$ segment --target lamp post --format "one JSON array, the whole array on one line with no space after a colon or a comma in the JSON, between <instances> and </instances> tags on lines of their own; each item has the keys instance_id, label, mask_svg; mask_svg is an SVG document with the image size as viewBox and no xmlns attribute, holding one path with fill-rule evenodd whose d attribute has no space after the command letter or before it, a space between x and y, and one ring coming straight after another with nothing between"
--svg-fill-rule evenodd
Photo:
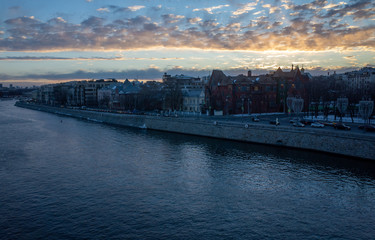
<instances>
[{"instance_id":1,"label":"lamp post","mask_svg":"<svg viewBox=\"0 0 375 240\"><path fill-rule=\"evenodd\" d=\"M244 97L241 98L242 102L242 108L241 106L242 114L242 118L244 115Z\"/></svg>"},{"instance_id":2,"label":"lamp post","mask_svg":"<svg viewBox=\"0 0 375 240\"><path fill-rule=\"evenodd\" d=\"M248 105L248 114L250 117L250 106L251 102L250 97L247 99Z\"/></svg>"},{"instance_id":3,"label":"lamp post","mask_svg":"<svg viewBox=\"0 0 375 240\"><path fill-rule=\"evenodd\" d=\"M294 111L299 121L299 113L302 111L303 107L304 100L300 98L294 98L292 104L293 111Z\"/></svg>"},{"instance_id":4,"label":"lamp post","mask_svg":"<svg viewBox=\"0 0 375 240\"><path fill-rule=\"evenodd\" d=\"M288 109L288 114L291 119L291 113L293 101L295 98L293 97L288 97L286 98L286 102Z\"/></svg>"},{"instance_id":5,"label":"lamp post","mask_svg":"<svg viewBox=\"0 0 375 240\"><path fill-rule=\"evenodd\" d=\"M342 124L342 116L345 112L347 110L348 102L348 98L337 98L336 105L336 106L340 113L340 121Z\"/></svg>"},{"instance_id":6,"label":"lamp post","mask_svg":"<svg viewBox=\"0 0 375 240\"><path fill-rule=\"evenodd\" d=\"M226 96L226 101L225 99L226 103L225 107L226 109L226 115L229 115L229 96Z\"/></svg>"},{"instance_id":7,"label":"lamp post","mask_svg":"<svg viewBox=\"0 0 375 240\"><path fill-rule=\"evenodd\" d=\"M373 111L374 105L374 101L367 100L363 100L359 102L359 113L364 120L365 124L370 124L370 117Z\"/></svg>"}]
</instances>

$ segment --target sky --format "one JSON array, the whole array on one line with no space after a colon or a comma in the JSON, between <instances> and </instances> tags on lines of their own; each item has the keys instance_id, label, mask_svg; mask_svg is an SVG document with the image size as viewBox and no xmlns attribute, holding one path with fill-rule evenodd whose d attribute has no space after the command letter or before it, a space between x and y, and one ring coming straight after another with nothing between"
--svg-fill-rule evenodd
<instances>
[{"instance_id":1,"label":"sky","mask_svg":"<svg viewBox=\"0 0 375 240\"><path fill-rule=\"evenodd\" d=\"M292 64L302 67L313 75L326 74L330 71L344 72L375 65L375 2L370 0L317 0L311 1L289 0L258 0L254 1L232 0L165 0L159 1L147 0L1 0L0 17L0 83L19 85L39 85L73 80L105 78L151 80L160 80L164 72L194 76L207 76L214 69L220 69L229 75L246 74L249 69L258 74L269 72L278 68L289 70Z\"/></svg>"}]
</instances>

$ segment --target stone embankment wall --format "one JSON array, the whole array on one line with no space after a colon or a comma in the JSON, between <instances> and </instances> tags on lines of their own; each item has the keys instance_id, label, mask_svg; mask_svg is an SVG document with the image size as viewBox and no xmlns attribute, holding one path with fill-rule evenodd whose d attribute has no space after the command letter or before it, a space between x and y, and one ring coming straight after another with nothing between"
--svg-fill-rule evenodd
<instances>
[{"instance_id":1,"label":"stone embankment wall","mask_svg":"<svg viewBox=\"0 0 375 240\"><path fill-rule=\"evenodd\" d=\"M218 138L240 141L305 149L349 156L360 158L375 160L375 136L364 134L341 131L328 131L324 129L307 129L295 128L287 126L279 126L267 125L256 123L243 123L224 121L213 121L208 118L180 118L155 116L135 115L119 114L70 109L36 105L23 103L17 103L16 105L21 107L80 118L105 123L131 127L146 128L156 130Z\"/></svg>"}]
</instances>

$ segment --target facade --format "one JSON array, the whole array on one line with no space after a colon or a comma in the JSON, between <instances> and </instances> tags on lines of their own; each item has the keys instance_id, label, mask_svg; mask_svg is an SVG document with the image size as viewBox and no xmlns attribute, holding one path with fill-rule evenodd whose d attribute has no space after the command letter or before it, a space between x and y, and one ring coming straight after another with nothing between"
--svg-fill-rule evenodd
<instances>
[{"instance_id":1,"label":"facade","mask_svg":"<svg viewBox=\"0 0 375 240\"><path fill-rule=\"evenodd\" d=\"M190 102L196 101L195 97L190 96L191 94L196 95L200 95L201 92L204 91L204 84L199 77L193 77L182 75L178 75L172 76L166 73L162 76L163 84L163 110L184 110L186 106L186 110L191 111L188 109L200 109L199 104L201 104L196 102L194 106Z\"/></svg>"},{"instance_id":2,"label":"facade","mask_svg":"<svg viewBox=\"0 0 375 240\"><path fill-rule=\"evenodd\" d=\"M190 89L186 88L182 90L183 100L183 111L196 112L201 112L204 104L205 94L203 89Z\"/></svg>"},{"instance_id":3,"label":"facade","mask_svg":"<svg viewBox=\"0 0 375 240\"><path fill-rule=\"evenodd\" d=\"M356 71L349 72L340 75L345 86L346 90L352 91L356 91L360 90L361 91L361 95L368 95L371 88L375 83L375 68L367 67L366 67Z\"/></svg>"},{"instance_id":4,"label":"facade","mask_svg":"<svg viewBox=\"0 0 375 240\"><path fill-rule=\"evenodd\" d=\"M44 85L40 87L38 95L38 102L45 104L54 105L84 106L98 106L98 89L108 86L112 83L118 82L114 79L106 80L100 79L102 80L76 81L57 84Z\"/></svg>"},{"instance_id":5,"label":"facade","mask_svg":"<svg viewBox=\"0 0 375 240\"><path fill-rule=\"evenodd\" d=\"M206 109L212 113L214 110L221 111L226 115L231 114L258 113L271 112L279 112L286 111L286 98L289 96L304 98L306 107L308 104L308 95L306 89L306 85L310 80L311 76L304 73L304 69L299 70L299 68L293 69L289 72L284 72L280 68L269 74L257 76L252 76L251 71L248 72L247 76L243 75L239 75L234 77L225 75L221 70L214 70L208 83L205 90L206 100Z\"/></svg>"},{"instance_id":6,"label":"facade","mask_svg":"<svg viewBox=\"0 0 375 240\"><path fill-rule=\"evenodd\" d=\"M172 84L177 85L180 89L184 88L195 89L202 89L204 88L204 84L200 78L198 77L194 77L183 75L184 74L172 76L167 74L168 73L164 73L163 77L162 75L162 80L164 84Z\"/></svg>"},{"instance_id":7,"label":"facade","mask_svg":"<svg viewBox=\"0 0 375 240\"><path fill-rule=\"evenodd\" d=\"M98 90L98 103L99 107L120 110L132 110L136 109L139 99L140 89L141 83L137 81L131 82L127 80L123 83L118 82L102 88Z\"/></svg>"}]
</instances>

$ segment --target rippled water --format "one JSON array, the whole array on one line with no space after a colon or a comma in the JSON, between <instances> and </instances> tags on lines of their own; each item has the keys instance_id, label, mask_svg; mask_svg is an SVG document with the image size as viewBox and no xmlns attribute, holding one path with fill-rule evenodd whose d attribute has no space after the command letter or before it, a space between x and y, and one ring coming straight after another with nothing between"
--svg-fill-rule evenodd
<instances>
[{"instance_id":1,"label":"rippled water","mask_svg":"<svg viewBox=\"0 0 375 240\"><path fill-rule=\"evenodd\" d=\"M2 101L0 105L0 239L230 239L375 239L375 163L341 158L323 154L174 134L118 127L79 120L15 107L13 101Z\"/></svg>"}]
</instances>

